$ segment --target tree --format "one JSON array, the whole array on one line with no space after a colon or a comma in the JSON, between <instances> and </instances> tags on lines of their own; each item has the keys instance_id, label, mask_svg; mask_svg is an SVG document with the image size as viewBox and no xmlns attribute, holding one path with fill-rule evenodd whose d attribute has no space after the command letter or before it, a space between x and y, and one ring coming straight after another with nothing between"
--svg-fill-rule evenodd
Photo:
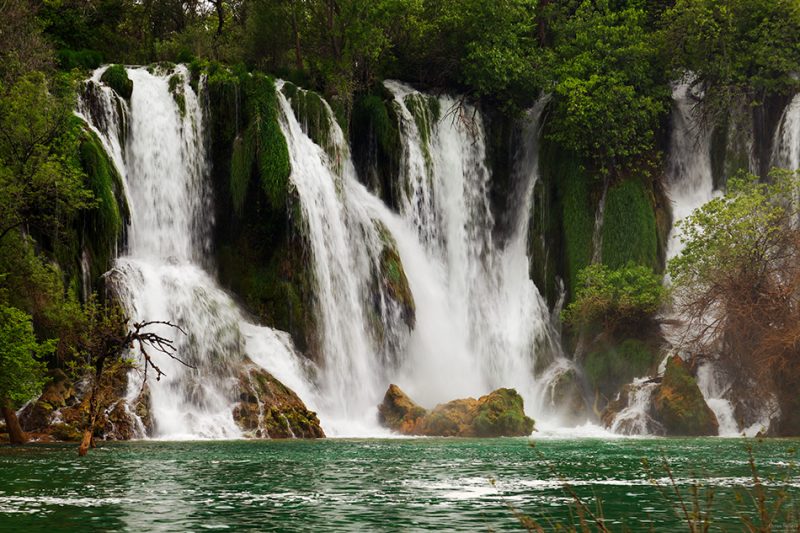
<instances>
[{"instance_id":1,"label":"tree","mask_svg":"<svg viewBox=\"0 0 800 533\"><path fill-rule=\"evenodd\" d=\"M85 333L78 343L79 353L88 361L87 365L91 378L91 387L87 420L79 450L80 457L86 455L90 446L93 446L93 438L99 415L103 406L102 389L109 370L116 365L131 367L133 363L126 357L131 353L139 354L144 364L142 371L144 376L142 387L146 384L149 372L155 372L157 381L164 373L153 359L151 355L159 354L169 357L189 367L192 367L176 355L176 350L173 341L151 330L155 326L165 326L185 334L180 327L169 322L159 321L151 321L137 322L128 327L129 321L120 306L114 302L98 303L93 297L85 306L86 325Z\"/></svg>"},{"instance_id":2,"label":"tree","mask_svg":"<svg viewBox=\"0 0 800 533\"><path fill-rule=\"evenodd\" d=\"M78 144L73 116L74 92L70 80L65 78L50 80L42 72L30 72L5 90L0 86L0 241L11 231L24 226L29 230L57 241L59 232L77 211L94 205L93 194L84 186L84 175L77 160Z\"/></svg>"},{"instance_id":3,"label":"tree","mask_svg":"<svg viewBox=\"0 0 800 533\"><path fill-rule=\"evenodd\" d=\"M685 249L668 264L675 289L675 304L684 322L679 347L696 357L717 359L730 379L737 396L752 398L762 403L774 393L781 411L775 426L781 434L800 434L800 400L797 395L800 385L800 293L800 231L796 193L800 184L800 173L773 170L770 183L762 183L754 176L743 174L729 180L727 195L711 200L679 224ZM748 413L739 412L740 419L748 418Z\"/></svg>"},{"instance_id":4,"label":"tree","mask_svg":"<svg viewBox=\"0 0 800 533\"><path fill-rule=\"evenodd\" d=\"M612 269L602 264L591 264L578 273L578 285L575 299L566 309L563 314L563 321L574 328L601 326L603 334L611 336L618 332L634 332L653 323L654 316L666 299L666 290L661 282L660 276L654 274L650 268L630 263L618 269Z\"/></svg>"},{"instance_id":5,"label":"tree","mask_svg":"<svg viewBox=\"0 0 800 533\"><path fill-rule=\"evenodd\" d=\"M725 115L733 103L742 98L748 103L759 103L767 94L793 94L800 86L796 76L800 55L800 6L796 0L679 0L664 15L666 30L665 49L672 59L672 66L675 78L689 74L703 89L704 111L710 118Z\"/></svg>"},{"instance_id":6,"label":"tree","mask_svg":"<svg viewBox=\"0 0 800 533\"><path fill-rule=\"evenodd\" d=\"M16 416L15 408L22 402L29 400L39 392L43 383L44 364L39 360L54 349L54 341L38 342L34 334L31 317L18 309L0 303L0 407L4 416L11 444L22 444L27 442L27 436L23 433Z\"/></svg>"},{"instance_id":7,"label":"tree","mask_svg":"<svg viewBox=\"0 0 800 533\"><path fill-rule=\"evenodd\" d=\"M554 44L547 51L545 89L553 93L554 111L546 135L568 150L585 157L599 173L618 173L654 149L655 134L661 118L668 109L669 95L660 64L659 34L651 32L647 26L647 12L635 2L622 3L624 7L615 7L616 3L608 0L584 0L574 9L566 2L551 22Z\"/></svg>"}]
</instances>

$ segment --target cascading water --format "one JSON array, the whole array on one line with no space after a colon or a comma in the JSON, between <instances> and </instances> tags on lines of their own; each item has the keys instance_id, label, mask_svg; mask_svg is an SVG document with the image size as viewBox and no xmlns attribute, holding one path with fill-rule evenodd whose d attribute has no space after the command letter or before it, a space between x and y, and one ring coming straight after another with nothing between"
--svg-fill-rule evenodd
<instances>
[{"instance_id":1,"label":"cascading water","mask_svg":"<svg viewBox=\"0 0 800 533\"><path fill-rule=\"evenodd\" d=\"M526 400L527 411L540 419L552 411L550 384L573 367L561 354L546 304L528 275L527 235L538 168L539 119L547 100L542 99L526 120L514 175L518 192L510 209L512 224L502 243L495 238L481 113L446 96L433 99L392 81L386 84L395 93L403 143L401 178L408 193L400 214L393 213L358 181L346 141L327 104L323 106L330 119L327 151L313 142L279 87L280 122L289 150L292 184L300 200L305 231L312 257L323 357L318 368L296 354L287 334L248 323L235 304L205 270L212 221L201 101L190 86L188 70L179 66L173 71L154 74L139 68L127 69L135 88L129 104L98 82L103 69L96 72L77 111L100 137L123 178L131 214L128 247L109 276L133 320L169 320L182 326L189 335L177 337L178 353L193 369L167 359L160 364L167 377L148 385L154 437L236 437L242 434L232 415L248 360L260 365L298 393L311 409L318 410L325 430L332 435L377 434L376 406L389 382L397 382L425 404L483 394L501 386L517 388ZM414 325L385 285L386 249L396 247L416 307ZM128 402L135 406L142 390L141 375L131 375ZM178 75L182 103L171 94L169 77ZM433 103L445 116L435 117Z\"/></svg>"},{"instance_id":2,"label":"cascading water","mask_svg":"<svg viewBox=\"0 0 800 533\"><path fill-rule=\"evenodd\" d=\"M202 104L189 84L188 69L180 66L173 71L154 75L139 67L126 70L135 87L129 104L98 82L103 69L97 70L77 111L98 134L121 175L131 213L128 249L108 275L132 320L167 320L179 325L188 333L184 336L165 326L157 332L176 341L177 355L194 369L167 358L159 358L158 365L167 374L157 383L148 383L149 408L153 423L152 436L167 438L233 438L243 434L232 417L247 356L267 369L306 398L316 397L303 377L304 364L294 352L287 335L247 323L232 300L201 266L208 253L211 205L208 189L208 162L205 151ZM129 380L128 404L135 405L143 389L142 376L134 371ZM171 92L169 78L174 75L181 79ZM173 93L180 90L183 106L179 105Z\"/></svg>"},{"instance_id":3,"label":"cascading water","mask_svg":"<svg viewBox=\"0 0 800 533\"><path fill-rule=\"evenodd\" d=\"M773 143L774 149L772 160L774 166L795 170L800 169L800 94L796 94L784 113L777 130L775 142Z\"/></svg>"},{"instance_id":4,"label":"cascading water","mask_svg":"<svg viewBox=\"0 0 800 533\"><path fill-rule=\"evenodd\" d=\"M540 418L549 412L544 407L547 384L537 380L534 365L549 363L545 355L558 356L558 343L551 334L549 312L544 301L529 276L526 242L532 206L533 188L538 177L538 145L539 121L547 99L542 99L527 119L523 152L517 156L516 176L522 195L515 199L517 208L510 237L502 245L493 238L494 222L489 199L490 173L486 166L485 134L480 111L445 95L434 99L396 81L386 81L385 86L392 92L399 117L403 149L399 181L408 192L402 206L402 216L408 229L416 230L419 246L414 250L397 239L413 292L418 301L418 324L409 343L409 362L401 379L413 396L430 403L467 395L477 395L501 386L513 386L525 397L527 410Z\"/></svg>"}]
</instances>

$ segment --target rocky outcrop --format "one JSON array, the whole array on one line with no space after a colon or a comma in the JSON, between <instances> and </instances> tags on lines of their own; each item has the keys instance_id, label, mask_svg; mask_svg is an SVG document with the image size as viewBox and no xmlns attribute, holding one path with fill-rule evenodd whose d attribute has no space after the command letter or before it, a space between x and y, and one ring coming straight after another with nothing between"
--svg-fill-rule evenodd
<instances>
[{"instance_id":1,"label":"rocky outcrop","mask_svg":"<svg viewBox=\"0 0 800 533\"><path fill-rule=\"evenodd\" d=\"M680 357L674 356L668 360L663 378L653 394L651 409L651 416L662 425L667 435L674 436L709 436L718 435L719 425L715 415L706 402L695 380Z\"/></svg>"},{"instance_id":2,"label":"rocky outcrop","mask_svg":"<svg viewBox=\"0 0 800 533\"><path fill-rule=\"evenodd\" d=\"M321 438L325 437L316 414L308 409L296 394L266 371L253 365L242 368L239 378L240 400L234 410L234 419L247 436L258 438Z\"/></svg>"},{"instance_id":3,"label":"rocky outcrop","mask_svg":"<svg viewBox=\"0 0 800 533\"><path fill-rule=\"evenodd\" d=\"M514 389L501 388L476 400L472 398L460 399L438 405L432 410L428 411L416 404L397 385L390 385L382 403L379 407L379 421L388 428L406 435L476 437L525 436L533 431L534 421L525 415L523 407L523 400Z\"/></svg>"}]
</instances>

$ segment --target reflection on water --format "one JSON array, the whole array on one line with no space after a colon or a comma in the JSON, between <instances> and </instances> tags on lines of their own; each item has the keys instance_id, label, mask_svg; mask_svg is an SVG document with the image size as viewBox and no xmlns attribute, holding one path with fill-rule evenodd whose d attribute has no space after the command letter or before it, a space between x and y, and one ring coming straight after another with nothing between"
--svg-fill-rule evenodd
<instances>
[{"instance_id":1,"label":"reflection on water","mask_svg":"<svg viewBox=\"0 0 800 533\"><path fill-rule=\"evenodd\" d=\"M668 483L660 458L667 457L678 484L687 490L697 480L715 488L715 525L740 530L739 512L754 511L748 503L737 503L736 493L743 495L751 483L746 446L752 444L759 469L772 493L785 486L795 496L800 494L800 478L792 469L797 441L781 440L757 442L725 439L544 440L531 447L527 439L466 440L460 439L190 442L137 442L105 445L79 460L73 446L55 445L0 449L0 531L163 531L212 529L296 531L305 530L509 530L519 528L510 508L547 520L569 520L571 499L563 490L565 481L593 508L599 497L608 523L636 530L670 531L680 525L676 512L652 482ZM642 465L643 457L649 459L652 471Z\"/></svg>"}]
</instances>

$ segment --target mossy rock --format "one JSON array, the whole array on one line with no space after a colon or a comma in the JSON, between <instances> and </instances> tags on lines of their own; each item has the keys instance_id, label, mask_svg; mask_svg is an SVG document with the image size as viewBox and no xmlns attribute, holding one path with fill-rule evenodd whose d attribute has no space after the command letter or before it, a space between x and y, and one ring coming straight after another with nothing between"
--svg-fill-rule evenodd
<instances>
[{"instance_id":1,"label":"mossy rock","mask_svg":"<svg viewBox=\"0 0 800 533\"><path fill-rule=\"evenodd\" d=\"M385 426L400 433L408 435L471 437L525 436L533 431L534 421L524 414L523 400L514 389L501 388L476 400L472 398L459 399L438 405L434 409L427 411L415 403L395 385L390 385L383 402L379 407L379 421Z\"/></svg>"},{"instance_id":2,"label":"mossy rock","mask_svg":"<svg viewBox=\"0 0 800 533\"><path fill-rule=\"evenodd\" d=\"M669 359L661 383L653 394L651 413L654 419L661 423L668 436L714 436L719 434L719 426L715 415L706 402L695 380L680 357L674 356Z\"/></svg>"},{"instance_id":3,"label":"mossy rock","mask_svg":"<svg viewBox=\"0 0 800 533\"><path fill-rule=\"evenodd\" d=\"M534 421L525 415L522 397L513 389L501 388L479 399L473 423L475 434L479 437L522 436L530 435L534 426Z\"/></svg>"},{"instance_id":4,"label":"mossy rock","mask_svg":"<svg viewBox=\"0 0 800 533\"><path fill-rule=\"evenodd\" d=\"M425 416L427 411L412 401L397 385L391 384L388 389L381 404L378 409L379 413L379 422L383 425L393 430L403 434L413 434L416 430L417 423Z\"/></svg>"},{"instance_id":5,"label":"mossy rock","mask_svg":"<svg viewBox=\"0 0 800 533\"><path fill-rule=\"evenodd\" d=\"M321 438L325 437L316 414L308 409L299 397L290 389L265 370L251 364L244 367L239 376L240 401L233 410L234 419L247 436L258 438Z\"/></svg>"},{"instance_id":6,"label":"mossy rock","mask_svg":"<svg viewBox=\"0 0 800 533\"><path fill-rule=\"evenodd\" d=\"M402 319L409 329L413 329L416 321L416 304L394 239L385 227L380 224L379 229L384 246L380 256L380 268L381 282L387 294L400 307Z\"/></svg>"},{"instance_id":7,"label":"mossy rock","mask_svg":"<svg viewBox=\"0 0 800 533\"><path fill-rule=\"evenodd\" d=\"M99 80L111 88L119 95L127 100L131 98L133 87L133 82L129 77L123 65L116 64L108 67Z\"/></svg>"},{"instance_id":8,"label":"mossy rock","mask_svg":"<svg viewBox=\"0 0 800 533\"><path fill-rule=\"evenodd\" d=\"M659 358L658 350L641 339L629 338L619 342L611 342L595 345L587 355L583 366L586 378L591 388L603 397L608 398L614 397L621 387L631 382L634 378L647 376L655 372Z\"/></svg>"}]
</instances>

